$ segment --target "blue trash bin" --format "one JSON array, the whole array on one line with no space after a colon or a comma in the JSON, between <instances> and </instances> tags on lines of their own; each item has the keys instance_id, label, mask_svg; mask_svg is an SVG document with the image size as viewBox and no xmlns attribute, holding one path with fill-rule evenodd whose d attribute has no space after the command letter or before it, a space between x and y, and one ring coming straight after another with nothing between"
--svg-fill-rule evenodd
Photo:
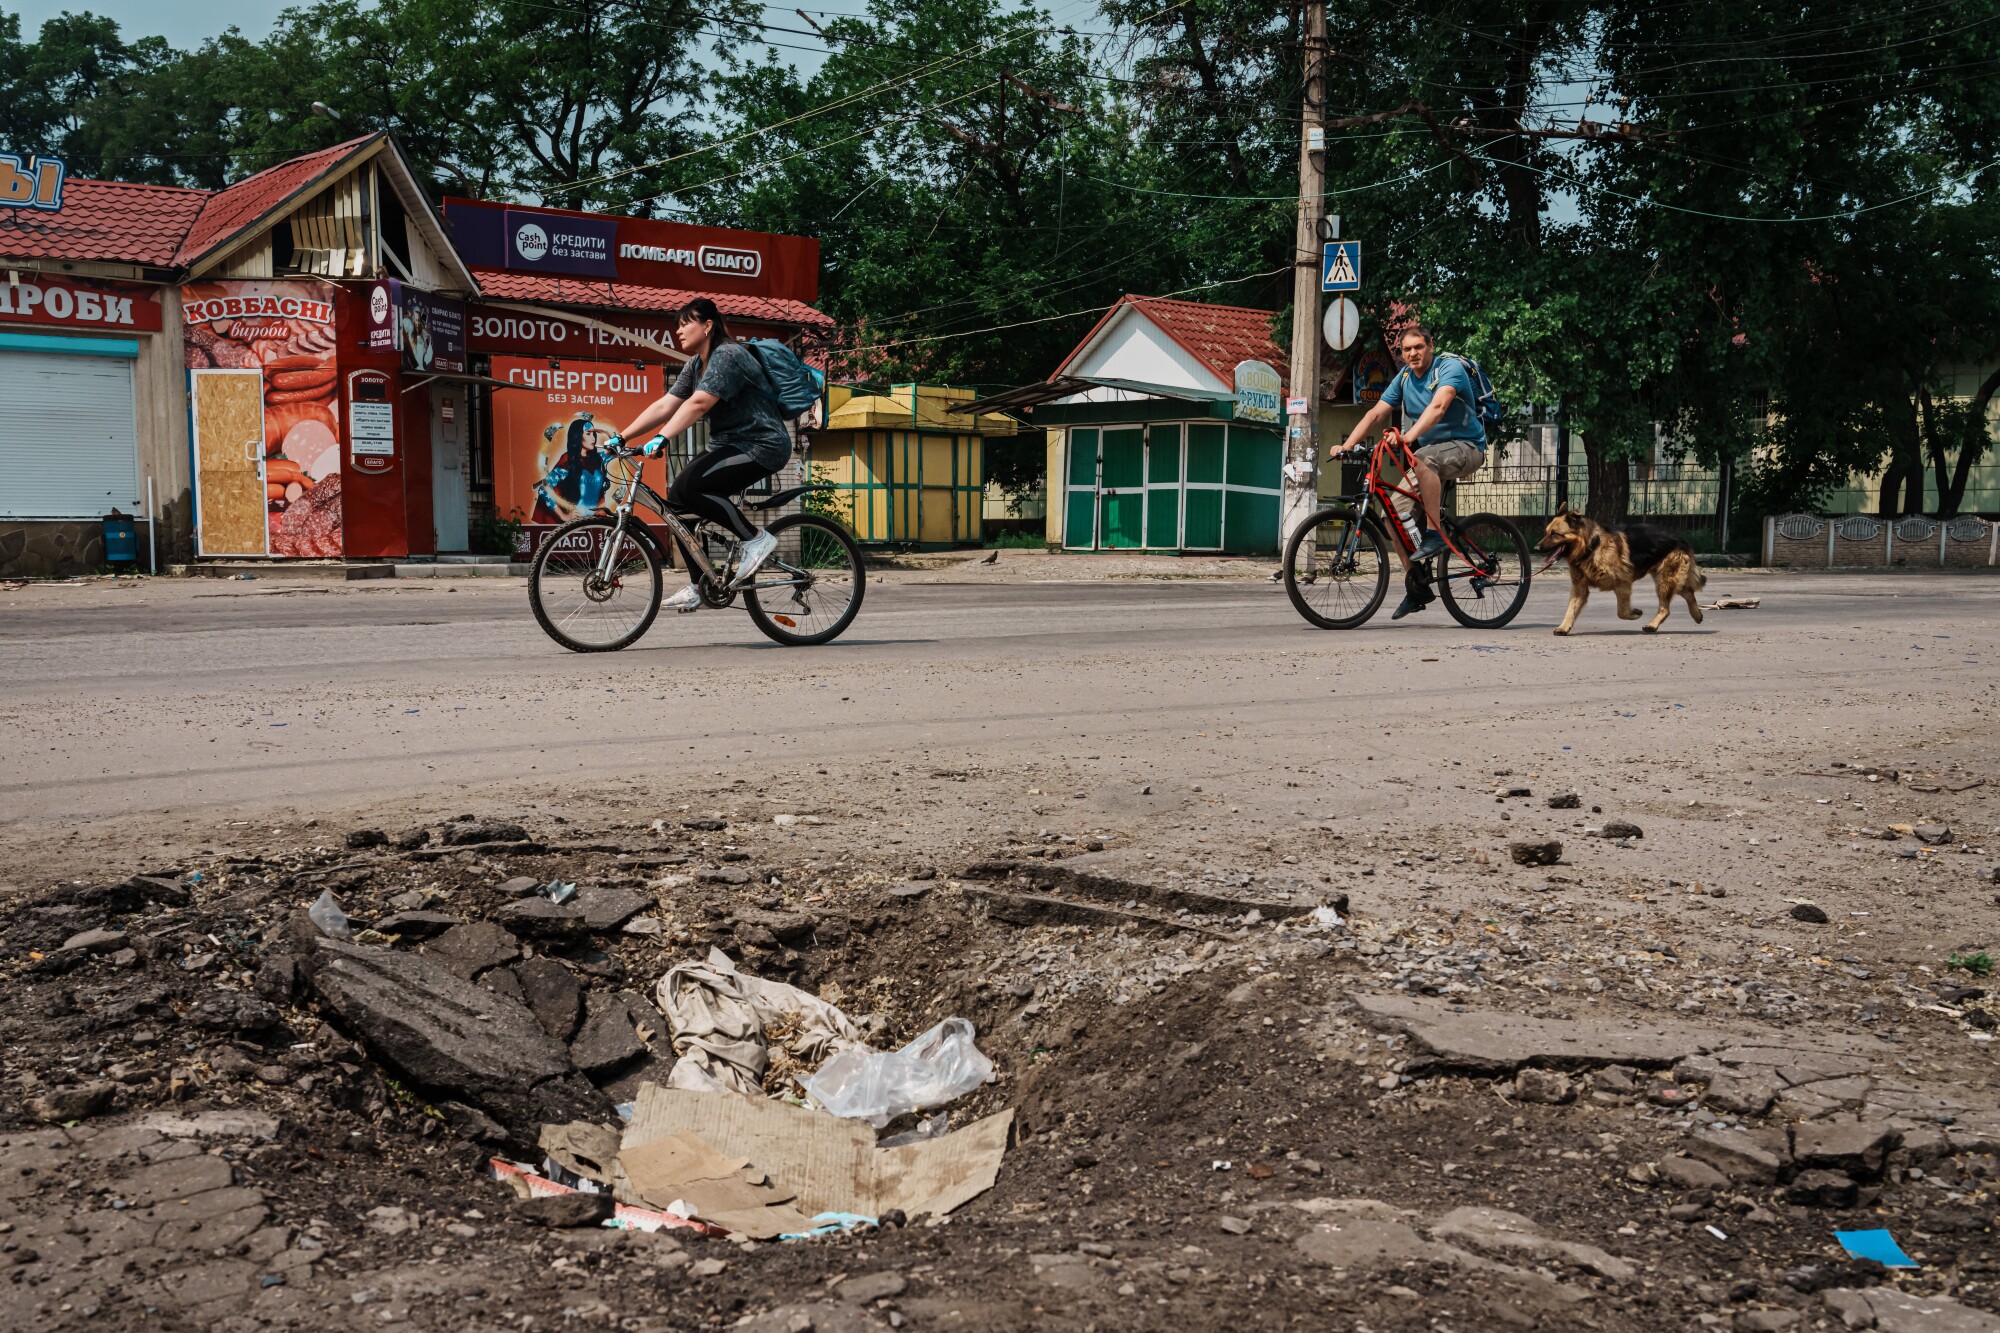
<instances>
[{"instance_id":1,"label":"blue trash bin","mask_svg":"<svg viewBox=\"0 0 2000 1333\"><path fill-rule=\"evenodd\" d=\"M136 525L133 519L115 510L103 519L103 542L106 562L110 564L137 564L137 544Z\"/></svg>"}]
</instances>

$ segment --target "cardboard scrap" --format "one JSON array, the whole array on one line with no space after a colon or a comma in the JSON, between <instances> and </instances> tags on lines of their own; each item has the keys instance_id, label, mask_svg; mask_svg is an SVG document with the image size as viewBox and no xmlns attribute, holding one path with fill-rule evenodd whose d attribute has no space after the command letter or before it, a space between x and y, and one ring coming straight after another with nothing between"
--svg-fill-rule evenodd
<instances>
[{"instance_id":1,"label":"cardboard scrap","mask_svg":"<svg viewBox=\"0 0 2000 1333\"><path fill-rule=\"evenodd\" d=\"M730 1092L699 1092L642 1084L619 1151L629 1181L637 1176L631 1161L651 1162L644 1149L662 1141L679 1140L660 1152L665 1161L680 1164L703 1160L686 1141L691 1138L723 1161L748 1161L767 1176L777 1195L792 1202L809 1223L812 1215L839 1211L875 1217L895 1208L910 1216L946 1214L994 1186L1014 1115L1010 1109L939 1138L880 1150L870 1126L817 1111ZM647 1197L655 1197L661 1182L648 1180ZM698 1211L707 1220L730 1227L720 1216Z\"/></svg>"},{"instance_id":2,"label":"cardboard scrap","mask_svg":"<svg viewBox=\"0 0 2000 1333\"><path fill-rule=\"evenodd\" d=\"M1754 597L1731 597L1729 598L1719 598L1715 601L1708 604L1706 609L1755 609L1760 605L1761 599Z\"/></svg>"},{"instance_id":3,"label":"cardboard scrap","mask_svg":"<svg viewBox=\"0 0 2000 1333\"><path fill-rule=\"evenodd\" d=\"M812 1228L812 1218L789 1205L794 1195L772 1183L767 1173L738 1156L726 1156L692 1134L672 1134L624 1149L619 1153L619 1181L615 1193L628 1201L675 1212L684 1212L753 1239L767 1239Z\"/></svg>"},{"instance_id":4,"label":"cardboard scrap","mask_svg":"<svg viewBox=\"0 0 2000 1333\"><path fill-rule=\"evenodd\" d=\"M565 1170L584 1178L608 1185L612 1183L620 1146L620 1133L618 1129L581 1120L559 1125L544 1124L537 1144L543 1152Z\"/></svg>"}]
</instances>

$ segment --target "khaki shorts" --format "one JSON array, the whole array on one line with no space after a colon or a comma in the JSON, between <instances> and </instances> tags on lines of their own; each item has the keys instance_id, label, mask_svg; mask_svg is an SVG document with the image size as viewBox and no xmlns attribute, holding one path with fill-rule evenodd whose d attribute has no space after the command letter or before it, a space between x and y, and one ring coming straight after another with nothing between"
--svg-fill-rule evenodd
<instances>
[{"instance_id":1,"label":"khaki shorts","mask_svg":"<svg viewBox=\"0 0 2000 1333\"><path fill-rule=\"evenodd\" d=\"M1448 440L1423 446L1415 450L1415 456L1422 460L1434 470L1442 481L1454 481L1470 475L1481 467L1485 460L1485 452L1467 440Z\"/></svg>"}]
</instances>

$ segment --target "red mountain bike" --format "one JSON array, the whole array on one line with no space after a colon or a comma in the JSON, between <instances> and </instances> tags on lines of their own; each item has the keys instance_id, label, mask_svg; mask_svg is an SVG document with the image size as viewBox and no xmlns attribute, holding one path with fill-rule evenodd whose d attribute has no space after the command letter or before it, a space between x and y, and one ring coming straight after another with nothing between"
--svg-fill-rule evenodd
<instances>
[{"instance_id":1,"label":"red mountain bike","mask_svg":"<svg viewBox=\"0 0 2000 1333\"><path fill-rule=\"evenodd\" d=\"M1310 515L1293 533L1284 552L1283 580L1292 603L1309 623L1324 629L1358 628L1380 608L1389 587L1391 568L1384 522L1406 555L1413 553L1421 539L1415 520L1396 511L1394 497L1406 497L1418 513L1422 502L1414 482L1412 451L1395 428L1389 428L1372 450L1362 490ZM1462 519L1440 512L1447 552L1431 560L1411 564L1405 586L1426 601L1434 589L1453 618L1466 627L1490 629L1507 625L1526 603L1531 577L1529 545L1514 522L1493 514L1475 514ZM1402 485L1387 483L1382 476L1384 464L1393 464L1402 474Z\"/></svg>"}]
</instances>

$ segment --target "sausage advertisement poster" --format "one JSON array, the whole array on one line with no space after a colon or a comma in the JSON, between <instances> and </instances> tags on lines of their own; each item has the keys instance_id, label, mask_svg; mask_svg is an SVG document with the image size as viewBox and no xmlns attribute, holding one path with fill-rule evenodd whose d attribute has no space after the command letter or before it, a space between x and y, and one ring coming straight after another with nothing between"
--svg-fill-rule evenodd
<instances>
[{"instance_id":1,"label":"sausage advertisement poster","mask_svg":"<svg viewBox=\"0 0 2000 1333\"><path fill-rule=\"evenodd\" d=\"M661 367L621 363L494 357L491 372L495 378L527 387L492 392L495 498L497 513L533 525L556 525L606 506L611 477L599 449L608 438L666 391ZM664 491L664 461L646 463L647 482Z\"/></svg>"},{"instance_id":2,"label":"sausage advertisement poster","mask_svg":"<svg viewBox=\"0 0 2000 1333\"><path fill-rule=\"evenodd\" d=\"M297 557L342 556L340 427L333 288L314 281L231 281L192 283L182 287L186 365L194 374L198 493L204 554L262 554ZM252 430L261 406L261 452L238 437ZM260 403L227 390L231 380L249 383Z\"/></svg>"}]
</instances>

